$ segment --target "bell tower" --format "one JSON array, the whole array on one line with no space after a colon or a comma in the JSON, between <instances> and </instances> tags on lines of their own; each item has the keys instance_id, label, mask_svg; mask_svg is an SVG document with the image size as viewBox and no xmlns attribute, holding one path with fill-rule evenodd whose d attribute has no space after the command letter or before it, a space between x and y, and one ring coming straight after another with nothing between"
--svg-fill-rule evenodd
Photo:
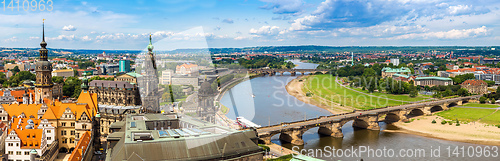
<instances>
[{"instance_id":1,"label":"bell tower","mask_svg":"<svg viewBox=\"0 0 500 161\"><path fill-rule=\"evenodd\" d=\"M39 50L40 56L39 60L36 64L35 70L36 72L35 94L35 103L42 103L45 98L52 100L52 90L54 84L52 82L52 65L48 60L48 50L46 49L47 43L45 42L44 33L44 23L43 21L42 38L42 42L40 43L41 49Z\"/></svg>"}]
</instances>

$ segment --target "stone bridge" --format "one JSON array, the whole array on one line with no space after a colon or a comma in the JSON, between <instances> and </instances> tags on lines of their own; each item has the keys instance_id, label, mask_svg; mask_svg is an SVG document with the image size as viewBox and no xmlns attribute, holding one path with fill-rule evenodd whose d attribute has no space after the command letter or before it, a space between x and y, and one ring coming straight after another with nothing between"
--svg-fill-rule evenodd
<instances>
[{"instance_id":1,"label":"stone bridge","mask_svg":"<svg viewBox=\"0 0 500 161\"><path fill-rule=\"evenodd\" d=\"M249 74L250 73L254 73L272 75L270 76L277 74L275 73L280 73L282 76L284 72L292 73L290 74L295 77L296 73L300 73L303 75L306 73L313 73L320 72L323 74L325 74L329 72L329 70L327 69L248 69Z\"/></svg>"},{"instance_id":2,"label":"stone bridge","mask_svg":"<svg viewBox=\"0 0 500 161\"><path fill-rule=\"evenodd\" d=\"M349 113L338 114L299 121L283 123L276 125L258 128L257 131L260 141L267 144L271 143L271 139L274 135L279 134L279 139L286 142L289 142L296 145L303 145L302 134L312 128L319 127L318 133L335 137L343 137L342 128L348 121L353 121L352 126L373 130L379 130L380 128L378 122L383 121L389 123L401 121L407 121L409 118L422 115L432 115L432 113L440 111L447 110L452 106L461 105L472 100L476 100L482 95L474 95L476 96L461 97L434 101L388 107L376 109L360 111L356 111Z\"/></svg>"}]
</instances>

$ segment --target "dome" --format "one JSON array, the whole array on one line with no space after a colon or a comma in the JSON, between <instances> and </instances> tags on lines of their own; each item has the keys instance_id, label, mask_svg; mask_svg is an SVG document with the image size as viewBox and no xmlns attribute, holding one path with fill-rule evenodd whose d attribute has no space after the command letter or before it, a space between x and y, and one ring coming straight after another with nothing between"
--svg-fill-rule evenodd
<instances>
[{"instance_id":1,"label":"dome","mask_svg":"<svg viewBox=\"0 0 500 161\"><path fill-rule=\"evenodd\" d=\"M201 84L200 90L199 90L201 94L212 94L213 92L212 87L211 89L211 85L207 80L205 81Z\"/></svg>"},{"instance_id":2,"label":"dome","mask_svg":"<svg viewBox=\"0 0 500 161\"><path fill-rule=\"evenodd\" d=\"M25 126L25 129L34 129L33 125L29 124Z\"/></svg>"},{"instance_id":3,"label":"dome","mask_svg":"<svg viewBox=\"0 0 500 161\"><path fill-rule=\"evenodd\" d=\"M30 124L34 124L34 121L31 119L30 119L26 121L28 122L26 123Z\"/></svg>"}]
</instances>

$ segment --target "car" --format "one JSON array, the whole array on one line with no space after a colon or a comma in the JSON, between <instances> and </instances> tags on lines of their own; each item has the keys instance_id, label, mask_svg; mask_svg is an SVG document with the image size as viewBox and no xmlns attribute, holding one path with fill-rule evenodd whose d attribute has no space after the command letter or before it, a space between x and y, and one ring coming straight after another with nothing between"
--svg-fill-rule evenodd
<instances>
[{"instance_id":1,"label":"car","mask_svg":"<svg viewBox=\"0 0 500 161\"><path fill-rule=\"evenodd\" d=\"M103 154L102 151L94 151L94 154L97 155L102 155Z\"/></svg>"}]
</instances>

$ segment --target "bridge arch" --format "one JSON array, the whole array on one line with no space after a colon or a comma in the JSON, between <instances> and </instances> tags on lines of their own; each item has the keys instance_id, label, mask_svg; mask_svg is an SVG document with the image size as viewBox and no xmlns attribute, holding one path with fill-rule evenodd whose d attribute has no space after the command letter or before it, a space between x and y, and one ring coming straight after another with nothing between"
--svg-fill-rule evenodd
<instances>
[{"instance_id":1,"label":"bridge arch","mask_svg":"<svg viewBox=\"0 0 500 161\"><path fill-rule=\"evenodd\" d=\"M416 108L414 109L412 109L407 115L408 118L420 116L425 114L424 113L422 109Z\"/></svg>"},{"instance_id":2,"label":"bridge arch","mask_svg":"<svg viewBox=\"0 0 500 161\"><path fill-rule=\"evenodd\" d=\"M451 102L451 103L446 106L449 107L453 107L458 105L458 103L456 102Z\"/></svg>"},{"instance_id":3,"label":"bridge arch","mask_svg":"<svg viewBox=\"0 0 500 161\"><path fill-rule=\"evenodd\" d=\"M430 108L430 112L432 113L440 111L443 111L443 107L438 105L436 105Z\"/></svg>"},{"instance_id":4,"label":"bridge arch","mask_svg":"<svg viewBox=\"0 0 500 161\"><path fill-rule=\"evenodd\" d=\"M400 121L401 119L399 115L391 112L392 113L387 113L385 116L384 122L388 123L392 123Z\"/></svg>"},{"instance_id":5,"label":"bridge arch","mask_svg":"<svg viewBox=\"0 0 500 161\"><path fill-rule=\"evenodd\" d=\"M364 128L364 129L368 128L369 125L368 122L362 119L360 119L356 118L355 120L354 118L354 121L352 125L355 127Z\"/></svg>"}]
</instances>

